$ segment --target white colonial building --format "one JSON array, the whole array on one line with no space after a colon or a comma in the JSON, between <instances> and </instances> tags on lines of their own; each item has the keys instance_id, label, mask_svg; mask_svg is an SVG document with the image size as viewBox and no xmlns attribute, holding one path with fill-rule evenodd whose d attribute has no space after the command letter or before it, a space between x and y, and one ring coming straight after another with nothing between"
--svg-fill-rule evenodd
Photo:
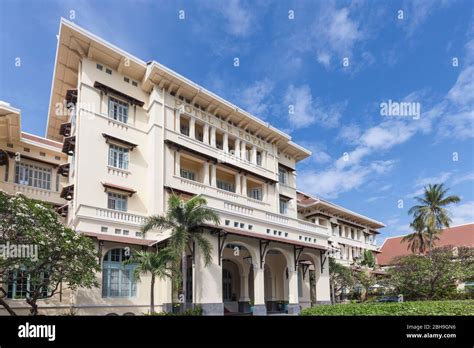
<instances>
[{"instance_id":1,"label":"white colonial building","mask_svg":"<svg viewBox=\"0 0 474 348\"><path fill-rule=\"evenodd\" d=\"M204 314L247 313L258 315L274 312L298 313L301 308L330 302L328 259L331 255L349 262L364 249L376 251L374 235L383 224L322 200L296 192L296 164L311 155L310 151L292 142L291 137L155 61L145 62L114 46L71 22L61 20L52 87L46 138L21 133L19 111L7 105L0 108L0 187L13 192L19 191L56 204L67 225L95 240L102 271L98 276L101 288L68 292L41 302L40 311L51 313L68 312L72 307L77 314L146 313L149 307L149 278L145 276L138 282L130 275L134 266L122 266L126 249L154 249L166 241L170 231L154 231L143 236L140 230L146 216L165 213L169 194L177 194L186 200L198 194L206 198L209 207L218 212L221 222L219 226L204 225L205 236L213 246L212 263L205 268L200 249L190 244L186 303L201 305ZM159 280L155 296L159 309L168 310L177 297L169 280ZM18 290L28 285L26 280L14 280L9 286L12 307L19 309L26 307ZM42 173L42 182L28 179L31 173ZM15 153L21 154L21 161L15 161Z\"/></svg>"}]
</instances>

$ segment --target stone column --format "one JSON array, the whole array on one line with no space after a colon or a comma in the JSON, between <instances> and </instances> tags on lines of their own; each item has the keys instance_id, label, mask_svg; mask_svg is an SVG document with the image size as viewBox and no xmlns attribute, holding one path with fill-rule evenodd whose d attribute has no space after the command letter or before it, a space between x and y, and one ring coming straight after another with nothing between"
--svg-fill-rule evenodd
<instances>
[{"instance_id":1,"label":"stone column","mask_svg":"<svg viewBox=\"0 0 474 348\"><path fill-rule=\"evenodd\" d=\"M245 160L247 159L246 149L246 145L245 141L241 141L240 146L241 144L240 157L241 158Z\"/></svg>"},{"instance_id":2,"label":"stone column","mask_svg":"<svg viewBox=\"0 0 474 348\"><path fill-rule=\"evenodd\" d=\"M330 292L329 269L329 261L327 258L323 267L322 273L320 270L320 260L316 265L316 300L317 304L330 304L331 302Z\"/></svg>"},{"instance_id":3,"label":"stone column","mask_svg":"<svg viewBox=\"0 0 474 348\"><path fill-rule=\"evenodd\" d=\"M208 162L204 162L203 167L204 165L204 169L203 182L205 185L209 185L210 181L209 180L209 164Z\"/></svg>"},{"instance_id":4,"label":"stone column","mask_svg":"<svg viewBox=\"0 0 474 348\"><path fill-rule=\"evenodd\" d=\"M177 133L181 133L180 124L181 113L179 111L175 111L176 116L175 121L175 130Z\"/></svg>"},{"instance_id":5,"label":"stone column","mask_svg":"<svg viewBox=\"0 0 474 348\"><path fill-rule=\"evenodd\" d=\"M190 121L189 134L190 138L195 139L195 119L196 118L192 117L191 116Z\"/></svg>"},{"instance_id":6,"label":"stone column","mask_svg":"<svg viewBox=\"0 0 474 348\"><path fill-rule=\"evenodd\" d=\"M264 269L262 269L258 263L253 263L254 279L254 306L253 315L266 315L265 293L264 280Z\"/></svg>"},{"instance_id":7,"label":"stone column","mask_svg":"<svg viewBox=\"0 0 474 348\"><path fill-rule=\"evenodd\" d=\"M242 175L242 193L240 193L244 196L247 196L247 179L245 175Z\"/></svg>"},{"instance_id":8,"label":"stone column","mask_svg":"<svg viewBox=\"0 0 474 348\"><path fill-rule=\"evenodd\" d=\"M180 168L180 153L177 149L175 152L175 176L181 177Z\"/></svg>"},{"instance_id":9,"label":"stone column","mask_svg":"<svg viewBox=\"0 0 474 348\"><path fill-rule=\"evenodd\" d=\"M203 127L203 141L205 144L209 144L209 126L206 122Z\"/></svg>"},{"instance_id":10,"label":"stone column","mask_svg":"<svg viewBox=\"0 0 474 348\"><path fill-rule=\"evenodd\" d=\"M288 314L299 314L300 308L299 309L298 287L298 270L293 267L289 267L288 270L288 276L289 274L288 283L289 297Z\"/></svg>"},{"instance_id":11,"label":"stone column","mask_svg":"<svg viewBox=\"0 0 474 348\"><path fill-rule=\"evenodd\" d=\"M233 151L235 151L234 155L238 158L240 158L240 139L238 138L236 138L235 143L235 147L234 145L235 150Z\"/></svg>"},{"instance_id":12,"label":"stone column","mask_svg":"<svg viewBox=\"0 0 474 348\"><path fill-rule=\"evenodd\" d=\"M236 193L240 195L241 193L241 176L238 172L235 176L235 183Z\"/></svg>"},{"instance_id":13,"label":"stone column","mask_svg":"<svg viewBox=\"0 0 474 348\"><path fill-rule=\"evenodd\" d=\"M214 256L209 264L206 265L204 256L201 248L196 248L196 261L195 265L196 273L195 279L196 283L195 287L196 291L195 297L196 301L196 304L200 305L203 311L203 315L224 315L224 307L222 293L222 266L219 264L218 257L216 257L215 250L218 250L218 238L205 232L202 236L209 241L214 251Z\"/></svg>"},{"instance_id":14,"label":"stone column","mask_svg":"<svg viewBox=\"0 0 474 348\"><path fill-rule=\"evenodd\" d=\"M224 132L223 137L223 150L224 152L228 152L229 151L228 142L228 133Z\"/></svg>"},{"instance_id":15,"label":"stone column","mask_svg":"<svg viewBox=\"0 0 474 348\"><path fill-rule=\"evenodd\" d=\"M251 161L253 164L257 164L257 150L256 146L253 146L251 152Z\"/></svg>"},{"instance_id":16,"label":"stone column","mask_svg":"<svg viewBox=\"0 0 474 348\"><path fill-rule=\"evenodd\" d=\"M211 186L216 187L217 187L216 169L216 165L215 164L211 164Z\"/></svg>"},{"instance_id":17,"label":"stone column","mask_svg":"<svg viewBox=\"0 0 474 348\"><path fill-rule=\"evenodd\" d=\"M210 145L215 148L216 146L216 128L213 126L211 126L210 141Z\"/></svg>"}]
</instances>

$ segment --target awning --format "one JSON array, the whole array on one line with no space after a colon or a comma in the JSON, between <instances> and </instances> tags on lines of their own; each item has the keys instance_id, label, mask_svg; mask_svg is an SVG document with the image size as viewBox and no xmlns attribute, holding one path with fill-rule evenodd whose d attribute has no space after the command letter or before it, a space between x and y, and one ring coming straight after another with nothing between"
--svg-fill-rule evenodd
<instances>
[{"instance_id":1,"label":"awning","mask_svg":"<svg viewBox=\"0 0 474 348\"><path fill-rule=\"evenodd\" d=\"M117 243L137 245L146 246L151 246L157 243L157 241L155 240L149 240L141 238L125 237L124 236L110 235L104 233L82 232L85 235L90 237L95 238L100 241L116 242Z\"/></svg>"},{"instance_id":2,"label":"awning","mask_svg":"<svg viewBox=\"0 0 474 348\"><path fill-rule=\"evenodd\" d=\"M77 103L78 91L77 89L70 89L68 90L67 90L65 99L68 105L69 104L71 103L75 105Z\"/></svg>"},{"instance_id":3,"label":"awning","mask_svg":"<svg viewBox=\"0 0 474 348\"><path fill-rule=\"evenodd\" d=\"M127 147L128 147L132 152L134 148L138 146L138 145L127 141L110 135L105 133L102 133L103 136L106 140L108 144L110 141L121 144Z\"/></svg>"},{"instance_id":4,"label":"awning","mask_svg":"<svg viewBox=\"0 0 474 348\"><path fill-rule=\"evenodd\" d=\"M69 204L67 203L64 205L63 205L56 209L57 212L60 216L65 217L67 216L69 208Z\"/></svg>"},{"instance_id":5,"label":"awning","mask_svg":"<svg viewBox=\"0 0 474 348\"><path fill-rule=\"evenodd\" d=\"M106 192L109 188L110 189L121 191L126 193L129 194L130 197L137 192L136 191L136 190L130 188L117 185L109 183L106 183L102 182L102 184Z\"/></svg>"},{"instance_id":6,"label":"awning","mask_svg":"<svg viewBox=\"0 0 474 348\"><path fill-rule=\"evenodd\" d=\"M137 105L143 108L144 102L134 98L130 96L111 87L105 85L97 81L95 81L94 86L95 88L99 89L105 93L106 94L111 93L116 95L126 100L131 104L133 105Z\"/></svg>"},{"instance_id":7,"label":"awning","mask_svg":"<svg viewBox=\"0 0 474 348\"><path fill-rule=\"evenodd\" d=\"M307 243L301 241L295 240L276 237L268 234L264 234L227 227L217 226L206 224L204 224L201 226L211 229L222 231L226 233L237 235L245 236L246 237L259 239L268 241L291 245L299 246L314 249L323 250L325 251L329 249L327 247L315 244Z\"/></svg>"}]
</instances>

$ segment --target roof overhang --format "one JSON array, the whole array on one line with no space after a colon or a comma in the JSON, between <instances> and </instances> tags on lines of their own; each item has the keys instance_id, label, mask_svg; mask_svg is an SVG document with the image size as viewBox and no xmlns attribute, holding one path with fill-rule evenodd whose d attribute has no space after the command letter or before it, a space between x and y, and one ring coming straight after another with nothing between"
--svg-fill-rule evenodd
<instances>
[{"instance_id":1,"label":"roof overhang","mask_svg":"<svg viewBox=\"0 0 474 348\"><path fill-rule=\"evenodd\" d=\"M380 233L375 229L386 227L383 223L360 214L352 211L343 207L319 198L312 197L299 191L296 193L312 198L311 202L304 204L298 203L298 208L309 208L313 211L308 216L314 215L318 213L324 215L333 216L337 218L342 222L352 223L356 225L361 225L361 227L368 227L369 231L373 233Z\"/></svg>"},{"instance_id":2,"label":"roof overhang","mask_svg":"<svg viewBox=\"0 0 474 348\"><path fill-rule=\"evenodd\" d=\"M1 102L0 105L0 140L6 140L7 142L11 142L20 140L21 136L21 111L5 103Z\"/></svg>"},{"instance_id":3,"label":"roof overhang","mask_svg":"<svg viewBox=\"0 0 474 348\"><path fill-rule=\"evenodd\" d=\"M297 162L311 156L310 151L292 142L290 136L238 107L179 74L155 61L147 63L140 59L126 52L71 22L62 18L60 24L55 63L52 82L46 138L62 141L62 137L59 133L61 124L67 122L69 115L57 114L56 105L63 105L68 96L68 90L77 89L79 68L81 59L86 58L95 60L141 82L141 87L148 92L156 86L164 88L173 95L178 95L186 99L193 105L197 104L207 112L214 114L218 113L225 121L231 122L247 129L268 143L275 144L283 152L294 157Z\"/></svg>"}]
</instances>

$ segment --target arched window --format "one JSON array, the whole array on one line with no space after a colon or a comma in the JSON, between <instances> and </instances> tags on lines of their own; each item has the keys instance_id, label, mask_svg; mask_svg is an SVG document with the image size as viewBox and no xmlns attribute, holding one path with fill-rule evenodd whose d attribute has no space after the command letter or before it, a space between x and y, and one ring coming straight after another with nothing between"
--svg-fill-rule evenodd
<instances>
[{"instance_id":1,"label":"arched window","mask_svg":"<svg viewBox=\"0 0 474 348\"><path fill-rule=\"evenodd\" d=\"M132 273L137 265L124 265L123 263L127 258L125 254L125 249L121 248L109 250L103 259L102 282L102 297L134 297L136 294L136 282Z\"/></svg>"},{"instance_id":2,"label":"arched window","mask_svg":"<svg viewBox=\"0 0 474 348\"><path fill-rule=\"evenodd\" d=\"M223 280L223 300L226 301L231 301L232 299L232 277L231 273L227 269L223 269L223 276L222 274Z\"/></svg>"}]
</instances>

